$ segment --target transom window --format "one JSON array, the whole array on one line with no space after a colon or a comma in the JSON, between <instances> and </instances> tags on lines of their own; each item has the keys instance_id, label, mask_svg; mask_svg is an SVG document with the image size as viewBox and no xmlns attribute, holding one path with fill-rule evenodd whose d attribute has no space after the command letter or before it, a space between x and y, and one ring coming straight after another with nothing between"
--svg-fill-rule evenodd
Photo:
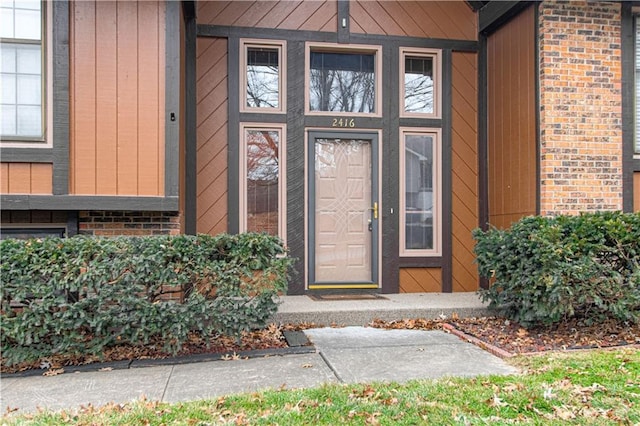
<instances>
[{"instance_id":1,"label":"transom window","mask_svg":"<svg viewBox=\"0 0 640 426\"><path fill-rule=\"evenodd\" d=\"M0 52L1 60L0 75L2 91L0 96L1 108L0 135L6 140L42 140L44 131L43 118L43 45L42 41L43 21L42 5L40 1L12 0L3 0L0 4Z\"/></svg>"},{"instance_id":2,"label":"transom window","mask_svg":"<svg viewBox=\"0 0 640 426\"><path fill-rule=\"evenodd\" d=\"M400 144L400 170L405 175L400 177L400 256L428 256L439 255L441 251L441 234L440 217L441 205L440 186L441 152L440 129L424 129L402 128Z\"/></svg>"},{"instance_id":3,"label":"transom window","mask_svg":"<svg viewBox=\"0 0 640 426\"><path fill-rule=\"evenodd\" d=\"M375 47L351 46L348 50L337 45L321 44L307 45L307 112L314 113L342 113L354 115L380 115L380 107L381 49Z\"/></svg>"},{"instance_id":4,"label":"transom window","mask_svg":"<svg viewBox=\"0 0 640 426\"><path fill-rule=\"evenodd\" d=\"M240 161L240 222L241 232L265 232L285 240L286 192L284 173L285 155L284 138L284 125L252 124L241 125L241 135L242 139Z\"/></svg>"},{"instance_id":5,"label":"transom window","mask_svg":"<svg viewBox=\"0 0 640 426\"><path fill-rule=\"evenodd\" d=\"M252 112L273 112L278 113L286 111L284 104L286 80L285 73L285 61L283 53L285 49L285 42L246 40L241 40L241 82L240 86L241 92L241 111Z\"/></svg>"},{"instance_id":6,"label":"transom window","mask_svg":"<svg viewBox=\"0 0 640 426\"><path fill-rule=\"evenodd\" d=\"M400 96L401 116L413 116L432 117L436 118L440 116L440 55L439 51L424 49L409 49L404 48L400 49L401 57L400 65L401 85Z\"/></svg>"}]
</instances>

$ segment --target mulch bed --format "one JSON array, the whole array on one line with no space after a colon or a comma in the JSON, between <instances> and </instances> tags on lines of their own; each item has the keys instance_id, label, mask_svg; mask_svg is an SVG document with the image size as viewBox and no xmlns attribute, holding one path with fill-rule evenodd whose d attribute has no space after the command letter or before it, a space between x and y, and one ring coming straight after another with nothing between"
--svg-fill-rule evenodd
<instances>
[{"instance_id":1,"label":"mulch bed","mask_svg":"<svg viewBox=\"0 0 640 426\"><path fill-rule=\"evenodd\" d=\"M602 348L640 344L640 324L628 324L612 321L595 324L588 324L583 321L574 319L555 326L537 327L526 329L522 327L517 323L503 318L491 317L480 318L435 320L406 320L390 322L376 321L370 325L381 328L403 328L429 330L447 328L452 328L474 338L478 343L493 346L504 352L514 355L535 353L553 350L560 350ZM448 323L453 327L442 327Z\"/></svg>"},{"instance_id":2,"label":"mulch bed","mask_svg":"<svg viewBox=\"0 0 640 426\"><path fill-rule=\"evenodd\" d=\"M500 318L492 317L461 319L454 316L453 318L433 320L419 319L408 319L389 322L378 320L372 322L369 327L392 329L441 330L472 336L470 340L486 348L499 348L493 352L500 356L537 353L552 350L559 350L601 348L640 344L640 324L626 324L612 321L591 325L574 319L553 327L540 327L525 329L515 322ZM296 324L280 326L271 325L265 329L243 334L241 339L221 337L207 342L195 335L187 342L177 356L184 356L202 354L232 354L254 350L286 348L287 343L283 335L284 331L295 331L322 326L315 324ZM56 356L30 363L8 366L1 359L0 370L3 374L37 370L48 371L59 371L69 366L86 365L99 362L111 362L136 359L162 359L174 356L162 350L162 342L158 341L142 346L120 345L109 349L101 356Z\"/></svg>"}]
</instances>

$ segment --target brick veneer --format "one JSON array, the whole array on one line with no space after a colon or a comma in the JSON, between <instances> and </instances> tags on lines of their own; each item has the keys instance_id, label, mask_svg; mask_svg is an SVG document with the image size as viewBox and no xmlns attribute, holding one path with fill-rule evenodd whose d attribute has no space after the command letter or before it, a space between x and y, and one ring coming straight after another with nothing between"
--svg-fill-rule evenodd
<instances>
[{"instance_id":1,"label":"brick veneer","mask_svg":"<svg viewBox=\"0 0 640 426\"><path fill-rule=\"evenodd\" d=\"M79 233L85 235L104 236L127 235L176 235L180 233L180 214L176 212L152 212L130 211L81 211L79 214Z\"/></svg>"},{"instance_id":2,"label":"brick veneer","mask_svg":"<svg viewBox=\"0 0 640 426\"><path fill-rule=\"evenodd\" d=\"M541 192L540 209L542 215L577 212L591 210L614 210L622 208L622 120L621 95L621 8L619 3L604 3L554 0L543 2L539 7L540 113L540 164Z\"/></svg>"}]
</instances>

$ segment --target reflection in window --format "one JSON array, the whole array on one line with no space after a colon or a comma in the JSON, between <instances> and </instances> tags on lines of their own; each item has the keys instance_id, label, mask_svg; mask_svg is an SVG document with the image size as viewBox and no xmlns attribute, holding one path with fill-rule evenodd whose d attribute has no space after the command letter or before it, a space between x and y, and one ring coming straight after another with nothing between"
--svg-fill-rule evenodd
<instances>
[{"instance_id":1,"label":"reflection in window","mask_svg":"<svg viewBox=\"0 0 640 426\"><path fill-rule=\"evenodd\" d=\"M434 114L434 95L433 72L433 58L429 57L421 57L405 56L404 87L404 110L407 112Z\"/></svg>"},{"instance_id":2,"label":"reflection in window","mask_svg":"<svg viewBox=\"0 0 640 426\"><path fill-rule=\"evenodd\" d=\"M247 80L246 106L254 108L279 108L279 49L275 48L251 47L247 47Z\"/></svg>"},{"instance_id":3,"label":"reflection in window","mask_svg":"<svg viewBox=\"0 0 640 426\"><path fill-rule=\"evenodd\" d=\"M434 190L433 186L434 138L430 135L406 135L404 142L404 163L405 177L404 194L405 250L429 250L434 248L433 226L434 222Z\"/></svg>"},{"instance_id":4,"label":"reflection in window","mask_svg":"<svg viewBox=\"0 0 640 426\"><path fill-rule=\"evenodd\" d=\"M376 100L375 85L375 53L346 53L310 52L310 59L309 106L311 111L366 113L374 113Z\"/></svg>"},{"instance_id":5,"label":"reflection in window","mask_svg":"<svg viewBox=\"0 0 640 426\"><path fill-rule=\"evenodd\" d=\"M247 129L245 135L246 163L246 232L265 232L274 236L279 236L279 219L278 214L279 208L279 156L280 134L278 130L259 130Z\"/></svg>"},{"instance_id":6,"label":"reflection in window","mask_svg":"<svg viewBox=\"0 0 640 426\"><path fill-rule=\"evenodd\" d=\"M1 59L0 74L0 81L2 89L0 95L0 108L1 112L0 133L3 137L34 138L41 138L43 134L42 94L43 90L42 65L42 24L41 5L40 1L2 1L0 8L0 55Z\"/></svg>"}]
</instances>

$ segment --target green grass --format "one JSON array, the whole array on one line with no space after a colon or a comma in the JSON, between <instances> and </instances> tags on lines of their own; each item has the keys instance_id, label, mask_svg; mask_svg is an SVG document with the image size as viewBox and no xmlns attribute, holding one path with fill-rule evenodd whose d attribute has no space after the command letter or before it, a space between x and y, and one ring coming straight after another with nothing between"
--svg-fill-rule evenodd
<instances>
[{"instance_id":1,"label":"green grass","mask_svg":"<svg viewBox=\"0 0 640 426\"><path fill-rule=\"evenodd\" d=\"M224 397L212 400L173 404L144 401L123 405L114 405L74 412L52 413L3 417L2 424L27 424L50 425L68 424L89 425L100 424L199 425L222 424L280 425L301 424L353 425L380 424L399 425L432 424L444 425L511 424L640 424L640 350L627 348L618 350L559 353L533 357L520 357L510 361L521 369L521 374L509 376L490 376L467 379L456 378L416 381L404 384L329 385L309 390L275 391Z\"/></svg>"}]
</instances>

